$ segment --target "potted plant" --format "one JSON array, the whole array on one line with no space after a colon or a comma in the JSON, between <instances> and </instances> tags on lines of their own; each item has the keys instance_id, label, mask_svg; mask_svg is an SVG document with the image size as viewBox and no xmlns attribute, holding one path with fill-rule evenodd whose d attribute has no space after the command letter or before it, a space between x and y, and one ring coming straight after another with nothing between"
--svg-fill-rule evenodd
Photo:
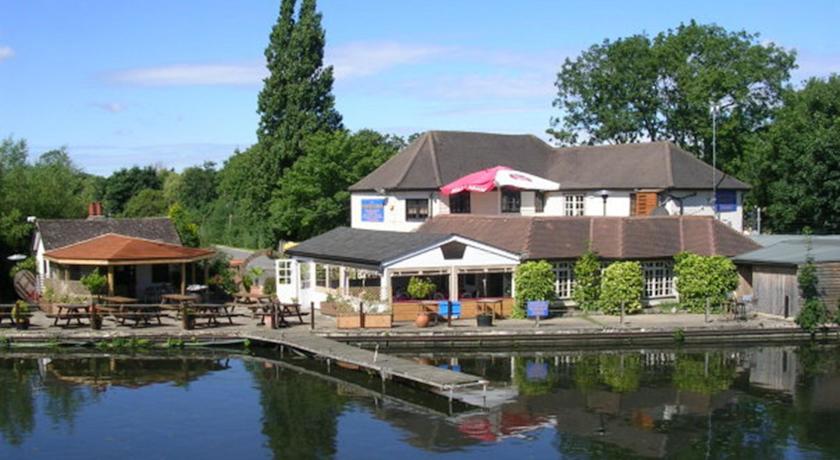
<instances>
[{"instance_id":1,"label":"potted plant","mask_svg":"<svg viewBox=\"0 0 840 460\"><path fill-rule=\"evenodd\" d=\"M181 318L182 324L182 328L185 330L193 330L195 326L195 316L192 308L186 307L183 310Z\"/></svg>"},{"instance_id":2,"label":"potted plant","mask_svg":"<svg viewBox=\"0 0 840 460\"><path fill-rule=\"evenodd\" d=\"M378 294L370 291L365 291L362 295L363 304L367 304L367 308L364 314L363 328L392 328L393 315L389 307L383 304Z\"/></svg>"},{"instance_id":3,"label":"potted plant","mask_svg":"<svg viewBox=\"0 0 840 460\"><path fill-rule=\"evenodd\" d=\"M30 307L28 303L22 300L18 300L14 305L11 314L17 330L28 330L30 323Z\"/></svg>"},{"instance_id":4,"label":"potted plant","mask_svg":"<svg viewBox=\"0 0 840 460\"><path fill-rule=\"evenodd\" d=\"M436 286L429 278L413 277L408 282L407 292L413 299L420 300L428 299L436 290ZM427 327L430 321L430 314L422 307L415 321L415 325L418 327Z\"/></svg>"},{"instance_id":5,"label":"potted plant","mask_svg":"<svg viewBox=\"0 0 840 460\"><path fill-rule=\"evenodd\" d=\"M80 279L81 284L90 292L90 320L91 328L95 330L101 329L103 317L97 313L97 305L100 299L100 296L104 290L107 283L107 278L99 273L99 269L98 268Z\"/></svg>"}]
</instances>

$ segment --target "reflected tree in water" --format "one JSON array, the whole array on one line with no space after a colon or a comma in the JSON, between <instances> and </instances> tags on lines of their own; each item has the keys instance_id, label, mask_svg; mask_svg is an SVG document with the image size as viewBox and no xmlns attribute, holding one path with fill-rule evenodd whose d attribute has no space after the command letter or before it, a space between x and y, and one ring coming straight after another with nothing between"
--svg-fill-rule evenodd
<instances>
[{"instance_id":1,"label":"reflected tree in water","mask_svg":"<svg viewBox=\"0 0 840 460\"><path fill-rule=\"evenodd\" d=\"M247 367L254 377L256 385L260 392L260 401L263 411L263 433L267 436L269 448L274 452L275 458L327 458L336 455L337 419L342 410L344 402L333 386L318 379L274 366L248 362Z\"/></svg>"},{"instance_id":2,"label":"reflected tree in water","mask_svg":"<svg viewBox=\"0 0 840 460\"><path fill-rule=\"evenodd\" d=\"M694 354L680 353L676 358L673 379L674 386L678 389L708 395L713 395L730 388L736 377L736 362L726 360L724 354L720 352L714 353Z\"/></svg>"},{"instance_id":3,"label":"reflected tree in water","mask_svg":"<svg viewBox=\"0 0 840 460\"><path fill-rule=\"evenodd\" d=\"M599 357L600 374L601 380L615 392L624 393L636 391L639 387L642 376L641 356L637 354L630 355L626 354L615 355L613 354L604 354Z\"/></svg>"},{"instance_id":4,"label":"reflected tree in water","mask_svg":"<svg viewBox=\"0 0 840 460\"><path fill-rule=\"evenodd\" d=\"M0 361L0 433L8 444L20 445L33 430L35 426L35 396L34 385L37 379L38 373L37 363L33 360L4 359Z\"/></svg>"}]
</instances>

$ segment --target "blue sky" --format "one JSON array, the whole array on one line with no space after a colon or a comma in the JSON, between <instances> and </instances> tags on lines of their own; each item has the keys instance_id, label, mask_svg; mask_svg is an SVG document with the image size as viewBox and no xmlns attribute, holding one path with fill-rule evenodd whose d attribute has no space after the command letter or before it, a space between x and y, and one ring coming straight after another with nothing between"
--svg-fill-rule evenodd
<instances>
[{"instance_id":1,"label":"blue sky","mask_svg":"<svg viewBox=\"0 0 840 460\"><path fill-rule=\"evenodd\" d=\"M244 148L255 141L256 99L264 72L263 53L280 1L120 1L0 0L0 135L27 138L33 154L64 145L77 163L89 172L104 174L122 166L157 164L178 169L207 160L222 162L237 147ZM692 19L762 34L760 38L799 51L799 66L793 81L840 71L840 2L722 1L554 1L320 0L327 37L327 61L335 66L337 80L333 91L347 127L354 129L367 128L403 135L432 128L542 134L557 111L552 108L555 75L565 57L575 55L593 43L641 32L653 34Z\"/></svg>"}]
</instances>

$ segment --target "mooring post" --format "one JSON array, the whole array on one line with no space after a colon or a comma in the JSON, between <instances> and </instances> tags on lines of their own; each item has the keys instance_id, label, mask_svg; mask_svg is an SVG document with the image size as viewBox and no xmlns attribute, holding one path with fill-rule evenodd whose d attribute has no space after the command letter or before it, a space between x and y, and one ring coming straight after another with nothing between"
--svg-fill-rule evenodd
<instances>
[{"instance_id":1,"label":"mooring post","mask_svg":"<svg viewBox=\"0 0 840 460\"><path fill-rule=\"evenodd\" d=\"M377 360L378 356L379 345L378 342L375 346L375 348L373 360L374 364Z\"/></svg>"},{"instance_id":2,"label":"mooring post","mask_svg":"<svg viewBox=\"0 0 840 460\"><path fill-rule=\"evenodd\" d=\"M711 299L707 298L705 303L705 307L704 314L705 312L705 317L704 321L707 323L709 322L710 304L710 300Z\"/></svg>"},{"instance_id":3,"label":"mooring post","mask_svg":"<svg viewBox=\"0 0 840 460\"><path fill-rule=\"evenodd\" d=\"M315 318L314 301L310 301L310 330L314 330L315 328Z\"/></svg>"},{"instance_id":4,"label":"mooring post","mask_svg":"<svg viewBox=\"0 0 840 460\"><path fill-rule=\"evenodd\" d=\"M452 314L452 302L451 300L447 300L447 326L451 328Z\"/></svg>"},{"instance_id":5,"label":"mooring post","mask_svg":"<svg viewBox=\"0 0 840 460\"><path fill-rule=\"evenodd\" d=\"M622 301L620 305L620 324L622 325L624 324L625 308L625 303Z\"/></svg>"},{"instance_id":6,"label":"mooring post","mask_svg":"<svg viewBox=\"0 0 840 460\"><path fill-rule=\"evenodd\" d=\"M365 324L364 311L364 303L360 301L359 308L360 328L364 328Z\"/></svg>"},{"instance_id":7,"label":"mooring post","mask_svg":"<svg viewBox=\"0 0 840 460\"><path fill-rule=\"evenodd\" d=\"M486 382L482 384L483 390L483 404L486 409L487 405L487 384Z\"/></svg>"}]
</instances>

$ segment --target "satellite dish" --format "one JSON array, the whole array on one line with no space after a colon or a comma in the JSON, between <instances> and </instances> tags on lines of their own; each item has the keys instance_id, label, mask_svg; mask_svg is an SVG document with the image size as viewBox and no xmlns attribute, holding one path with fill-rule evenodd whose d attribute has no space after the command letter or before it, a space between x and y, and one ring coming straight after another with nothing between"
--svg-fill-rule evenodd
<instances>
[{"instance_id":1,"label":"satellite dish","mask_svg":"<svg viewBox=\"0 0 840 460\"><path fill-rule=\"evenodd\" d=\"M27 258L27 256L22 254L14 254L7 257L7 260L11 261L15 261L15 262L23 260Z\"/></svg>"}]
</instances>

